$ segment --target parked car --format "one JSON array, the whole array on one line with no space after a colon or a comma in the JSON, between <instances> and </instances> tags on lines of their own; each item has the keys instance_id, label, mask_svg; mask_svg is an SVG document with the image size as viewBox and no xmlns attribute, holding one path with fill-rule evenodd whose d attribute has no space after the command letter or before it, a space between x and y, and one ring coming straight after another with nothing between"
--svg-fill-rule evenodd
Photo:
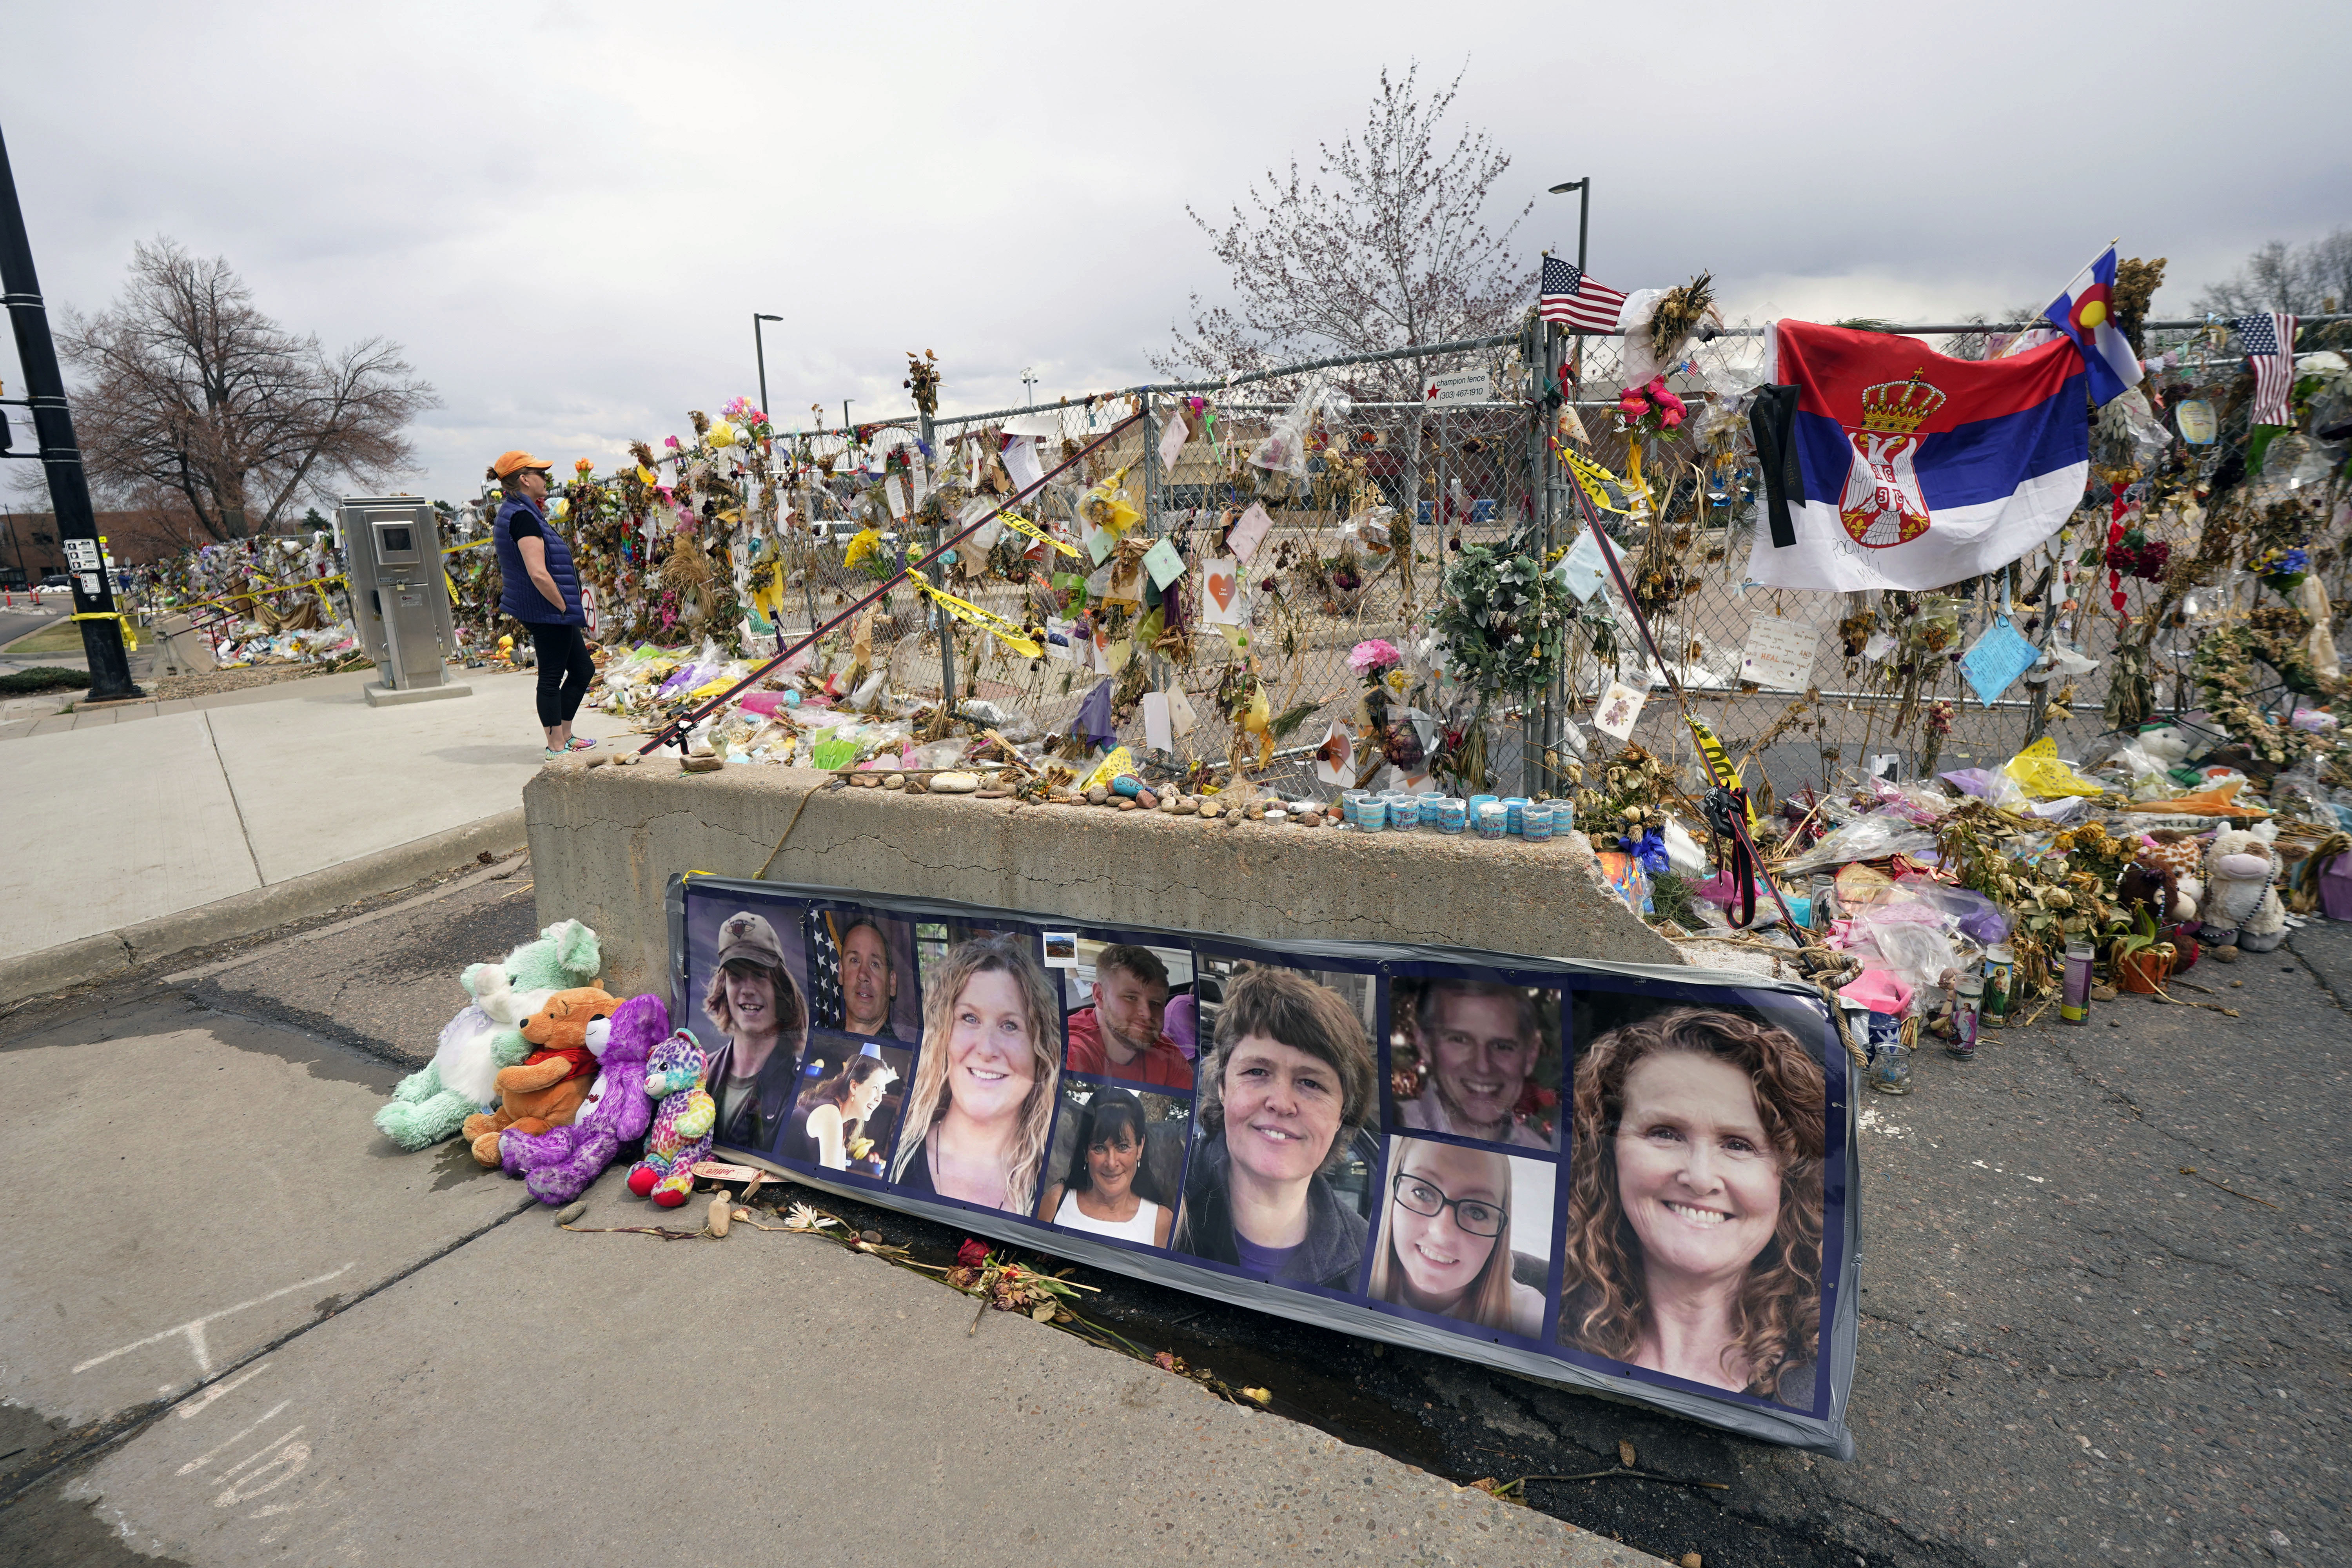
<instances>
[{"instance_id":1,"label":"parked car","mask_svg":"<svg viewBox=\"0 0 2352 1568\"><path fill-rule=\"evenodd\" d=\"M66 573L50 573L43 577L41 584L42 589L69 589L72 585L70 577Z\"/></svg>"}]
</instances>

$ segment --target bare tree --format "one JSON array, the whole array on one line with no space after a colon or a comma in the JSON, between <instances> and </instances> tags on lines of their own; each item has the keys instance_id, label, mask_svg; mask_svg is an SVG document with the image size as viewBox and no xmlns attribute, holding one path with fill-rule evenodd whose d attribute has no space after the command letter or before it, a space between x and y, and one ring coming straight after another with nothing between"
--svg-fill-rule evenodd
<instances>
[{"instance_id":1,"label":"bare tree","mask_svg":"<svg viewBox=\"0 0 2352 1568\"><path fill-rule=\"evenodd\" d=\"M1416 64L1398 81L1383 69L1360 136L1318 145L1318 174L1307 181L1294 158L1286 180L1271 170L1221 228L1187 206L1228 274L1233 304L1213 306L1191 296L1192 328L1175 327L1171 352L1151 357L1161 374L1213 378L1308 358L1391 351L1502 332L1532 303L1537 268L1514 249L1513 237L1532 200L1497 234L1488 225L1496 187L1512 162L1483 132L1464 131L1448 152L1439 145L1462 76L1425 99L1418 91ZM1414 354L1388 366L1354 367L1348 375L1357 397L1418 397L1428 374L1453 366ZM1418 487L1422 426L1417 414L1409 425L1404 498L1410 517Z\"/></svg>"},{"instance_id":2,"label":"bare tree","mask_svg":"<svg viewBox=\"0 0 2352 1568\"><path fill-rule=\"evenodd\" d=\"M2303 315L2340 312L2352 299L2352 228L2341 228L2296 248L2274 240L2258 248L2235 275L2208 288L2197 300L2196 310L2232 318L2256 312L2279 311Z\"/></svg>"},{"instance_id":3,"label":"bare tree","mask_svg":"<svg viewBox=\"0 0 2352 1568\"><path fill-rule=\"evenodd\" d=\"M307 496L329 496L338 481L366 487L383 482L411 459L404 426L439 401L389 340L371 337L330 353L314 335L298 336L256 308L249 289L224 258L198 259L167 237L135 247L126 291L94 318L64 311L59 352L83 380L71 403L92 489L121 504L161 510L190 542L233 540L269 531Z\"/></svg>"}]
</instances>

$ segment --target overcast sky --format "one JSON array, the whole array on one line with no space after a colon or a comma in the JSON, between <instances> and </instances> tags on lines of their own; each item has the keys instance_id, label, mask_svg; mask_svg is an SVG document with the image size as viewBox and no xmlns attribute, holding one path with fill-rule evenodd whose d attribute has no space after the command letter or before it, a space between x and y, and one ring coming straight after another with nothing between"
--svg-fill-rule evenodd
<instances>
[{"instance_id":1,"label":"overcast sky","mask_svg":"<svg viewBox=\"0 0 2352 1568\"><path fill-rule=\"evenodd\" d=\"M133 242L161 234L232 262L280 321L336 344L374 333L398 340L445 402L415 429L420 468L404 487L456 500L507 447L608 465L628 440L685 430L685 410L757 393L749 315L765 310L772 410L787 428L850 397L859 419L905 411L904 351L938 351L948 411L1017 404L1033 364L1041 398L1136 384L1193 289L1215 296L1223 281L1185 207L1222 214L1265 171L1360 127L1380 69L1420 61L1424 83L1465 70L1457 121L1487 130L1514 159L1498 219L1536 196L1523 247L1575 246L1575 199L1540 195L1549 184L1592 175L1591 272L1614 287L1669 286L1710 268L1733 314L1922 319L2047 297L2114 234L2128 254L2172 258L2158 310L2177 310L2265 239L2301 242L2352 222L2352 153L2331 76L2352 53L2352 8L2336 0L1919 5L625 5L599 4L137 5L0 0L0 113L48 300L90 310L118 291ZM0 351L11 396L22 392L11 346Z\"/></svg>"}]
</instances>

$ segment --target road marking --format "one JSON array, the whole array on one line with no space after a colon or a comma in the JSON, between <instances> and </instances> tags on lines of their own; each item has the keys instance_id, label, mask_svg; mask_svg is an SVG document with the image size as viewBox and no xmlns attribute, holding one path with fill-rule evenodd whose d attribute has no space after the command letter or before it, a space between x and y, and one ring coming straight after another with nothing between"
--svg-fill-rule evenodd
<instances>
[{"instance_id":1,"label":"road marking","mask_svg":"<svg viewBox=\"0 0 2352 1568\"><path fill-rule=\"evenodd\" d=\"M180 1335L185 1335L200 1372L209 1374L213 1365L205 1333L207 1324L297 1291L332 1280L356 1266L355 1259L327 1274L295 1283L160 1331L77 1364L70 1370L77 1374L125 1353Z\"/></svg>"},{"instance_id":2,"label":"road marking","mask_svg":"<svg viewBox=\"0 0 2352 1568\"><path fill-rule=\"evenodd\" d=\"M213 1385L205 1391L201 1398L183 1405L176 1413L181 1419L188 1419L199 1415L215 1401L237 1388L268 1369L270 1363L265 1362L247 1371L236 1378L226 1383Z\"/></svg>"},{"instance_id":3,"label":"road marking","mask_svg":"<svg viewBox=\"0 0 2352 1568\"><path fill-rule=\"evenodd\" d=\"M174 1474L184 1476L189 1474L206 1464L220 1452L233 1446L278 1415L290 1404L290 1400L281 1402L255 1422L180 1468Z\"/></svg>"},{"instance_id":4,"label":"road marking","mask_svg":"<svg viewBox=\"0 0 2352 1568\"><path fill-rule=\"evenodd\" d=\"M238 1464L223 1472L217 1479L224 1484L231 1482L240 1472L278 1450L306 1428L306 1425L299 1425Z\"/></svg>"}]
</instances>

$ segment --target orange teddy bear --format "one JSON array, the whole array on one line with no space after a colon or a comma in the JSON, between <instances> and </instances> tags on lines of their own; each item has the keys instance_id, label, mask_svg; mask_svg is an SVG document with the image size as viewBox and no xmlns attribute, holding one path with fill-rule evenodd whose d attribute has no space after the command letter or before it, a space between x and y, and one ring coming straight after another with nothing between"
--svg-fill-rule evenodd
<instances>
[{"instance_id":1,"label":"orange teddy bear","mask_svg":"<svg viewBox=\"0 0 2352 1568\"><path fill-rule=\"evenodd\" d=\"M587 1099L598 1065L586 1045L590 1025L610 1016L621 1001L593 985L553 993L541 1009L522 1021L520 1033L535 1049L523 1062L499 1069L494 1080L501 1098L496 1111L477 1113L467 1119L462 1130L478 1163L488 1168L500 1167L500 1134L510 1127L533 1136L572 1122Z\"/></svg>"}]
</instances>

